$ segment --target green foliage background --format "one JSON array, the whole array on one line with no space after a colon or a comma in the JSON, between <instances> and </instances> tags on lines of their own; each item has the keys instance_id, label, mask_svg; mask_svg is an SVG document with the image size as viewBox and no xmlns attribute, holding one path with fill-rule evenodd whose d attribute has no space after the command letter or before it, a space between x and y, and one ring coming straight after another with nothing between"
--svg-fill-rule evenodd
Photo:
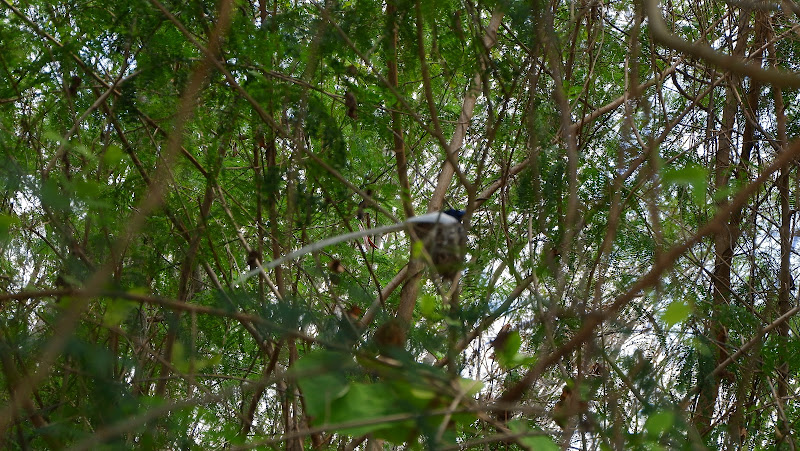
<instances>
[{"instance_id":1,"label":"green foliage background","mask_svg":"<svg viewBox=\"0 0 800 451\"><path fill-rule=\"evenodd\" d=\"M793 237L798 191L796 164L768 174L770 162L791 151L796 127L797 18L787 11L719 1L674 2L662 7L673 37L735 55L771 70L782 69L787 81L770 84L678 49L653 33L645 2L391 1L73 1L0 0L0 335L0 445L7 449L239 449L470 448L477 447L538 449L794 448L800 415L796 405L798 357L795 286L780 282L779 271L798 271ZM253 258L263 264L320 239L403 220L405 202L418 214L427 211L439 183L448 189L442 206L468 210L469 259L453 299L448 285L425 268L410 323L394 321L407 289L393 283L409 262L412 247L403 232L336 244L246 280ZM753 182L735 220L717 215ZM730 260L721 260L719 236L733 236ZM454 179L440 178L448 160L459 167ZM455 139L464 113L469 127L463 140ZM720 260L732 274L727 284L719 281ZM386 333L403 344L388 347Z\"/></svg>"}]
</instances>

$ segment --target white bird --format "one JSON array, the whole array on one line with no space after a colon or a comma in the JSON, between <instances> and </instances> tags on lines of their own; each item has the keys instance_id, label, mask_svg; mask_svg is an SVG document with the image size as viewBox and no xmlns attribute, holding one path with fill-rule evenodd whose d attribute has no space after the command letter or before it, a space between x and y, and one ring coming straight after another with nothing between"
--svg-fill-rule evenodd
<instances>
[{"instance_id":1,"label":"white bird","mask_svg":"<svg viewBox=\"0 0 800 451\"><path fill-rule=\"evenodd\" d=\"M309 253L317 251L337 243L358 239L370 235L379 235L412 228L415 235L421 240L437 271L444 278L452 279L460 268L464 258L466 242L466 233L461 222L464 212L459 210L447 210L443 212L434 212L412 217L402 222L374 228L359 230L318 241L285 255L247 273L240 279L240 283L264 270L270 269Z\"/></svg>"}]
</instances>

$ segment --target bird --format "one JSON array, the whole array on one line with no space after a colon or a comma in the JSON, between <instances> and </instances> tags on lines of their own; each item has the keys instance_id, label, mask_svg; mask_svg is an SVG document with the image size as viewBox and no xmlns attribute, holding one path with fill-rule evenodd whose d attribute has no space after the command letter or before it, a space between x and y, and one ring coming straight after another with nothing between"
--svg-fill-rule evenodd
<instances>
[{"instance_id":1,"label":"bird","mask_svg":"<svg viewBox=\"0 0 800 451\"><path fill-rule=\"evenodd\" d=\"M436 211L413 217L401 222L380 227L358 230L353 232L324 239L308 245L263 265L264 270L270 269L311 252L318 251L328 246L346 241L358 239L366 236L390 233L406 229L422 241L425 251L429 256L435 270L441 277L452 281L461 269L466 251L466 231L461 221L465 214L463 210L450 209L443 211ZM237 283L241 283L260 272L262 268L256 268L243 275Z\"/></svg>"},{"instance_id":2,"label":"bird","mask_svg":"<svg viewBox=\"0 0 800 451\"><path fill-rule=\"evenodd\" d=\"M463 210L448 209L441 213L436 212L410 218L406 222L412 225L413 230L423 243L425 249L430 258L437 273L444 279L453 280L463 265L466 247L466 232L461 221L465 214Z\"/></svg>"}]
</instances>

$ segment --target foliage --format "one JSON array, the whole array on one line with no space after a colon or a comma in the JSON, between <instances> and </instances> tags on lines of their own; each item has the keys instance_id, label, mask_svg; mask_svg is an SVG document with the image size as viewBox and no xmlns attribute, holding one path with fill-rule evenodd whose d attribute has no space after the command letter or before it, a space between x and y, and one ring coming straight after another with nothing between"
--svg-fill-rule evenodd
<instances>
[{"instance_id":1,"label":"foliage","mask_svg":"<svg viewBox=\"0 0 800 451\"><path fill-rule=\"evenodd\" d=\"M204 0L176 2L0 0L0 289L0 445L5 449L75 448L204 449L501 448L542 449L795 448L800 412L795 404L798 368L795 221L798 203L797 154L797 16L747 2L520 2L325 0L312 2ZM409 215L451 208L466 209L467 262L455 281L445 280L426 265L426 247L400 224ZM381 226L386 230L317 249L274 267L269 262L324 239Z\"/></svg>"}]
</instances>

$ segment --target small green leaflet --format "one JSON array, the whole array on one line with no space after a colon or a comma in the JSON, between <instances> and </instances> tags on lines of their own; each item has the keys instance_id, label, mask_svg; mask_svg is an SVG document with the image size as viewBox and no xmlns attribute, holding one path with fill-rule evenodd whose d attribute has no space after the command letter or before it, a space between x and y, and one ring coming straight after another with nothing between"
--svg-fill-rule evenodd
<instances>
[{"instance_id":1,"label":"small green leaflet","mask_svg":"<svg viewBox=\"0 0 800 451\"><path fill-rule=\"evenodd\" d=\"M677 169L666 167L663 169L661 174L663 183L668 186L673 185L677 185L690 186L693 200L699 206L706 204L706 195L709 175L707 169L697 164L690 164L685 167Z\"/></svg>"}]
</instances>

